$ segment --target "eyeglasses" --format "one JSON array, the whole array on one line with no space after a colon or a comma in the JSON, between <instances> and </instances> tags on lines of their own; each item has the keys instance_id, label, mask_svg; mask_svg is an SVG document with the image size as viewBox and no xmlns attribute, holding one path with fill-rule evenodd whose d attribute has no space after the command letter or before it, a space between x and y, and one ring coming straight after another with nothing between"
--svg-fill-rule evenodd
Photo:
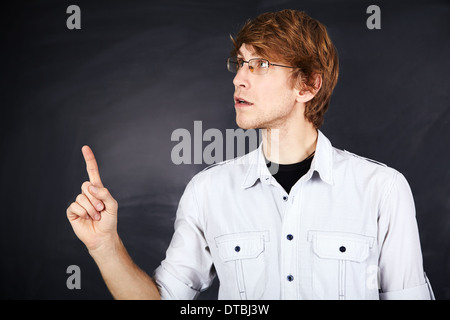
<instances>
[{"instance_id":1,"label":"eyeglasses","mask_svg":"<svg viewBox=\"0 0 450 320\"><path fill-rule=\"evenodd\" d=\"M296 68L294 67L288 66L270 63L267 59L260 58L256 58L250 59L246 61L240 58L227 58L227 70L233 73L236 73L243 67L244 63L247 63L250 71L251 72L258 75L262 75L267 73L270 66L275 66L289 68Z\"/></svg>"}]
</instances>

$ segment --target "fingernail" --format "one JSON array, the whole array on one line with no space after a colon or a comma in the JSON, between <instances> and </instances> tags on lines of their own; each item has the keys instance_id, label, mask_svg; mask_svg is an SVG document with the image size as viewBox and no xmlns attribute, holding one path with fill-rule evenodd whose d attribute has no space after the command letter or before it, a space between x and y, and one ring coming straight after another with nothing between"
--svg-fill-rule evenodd
<instances>
[{"instance_id":1,"label":"fingernail","mask_svg":"<svg viewBox=\"0 0 450 320\"><path fill-rule=\"evenodd\" d=\"M94 186L89 186L89 190L94 193L97 193L98 191L98 189Z\"/></svg>"},{"instance_id":2,"label":"fingernail","mask_svg":"<svg viewBox=\"0 0 450 320\"><path fill-rule=\"evenodd\" d=\"M95 215L95 220L98 220L96 221L100 220L100 215L98 214Z\"/></svg>"},{"instance_id":3,"label":"fingernail","mask_svg":"<svg viewBox=\"0 0 450 320\"><path fill-rule=\"evenodd\" d=\"M103 209L103 205L100 203L99 202L96 206L97 210L101 211Z\"/></svg>"}]
</instances>

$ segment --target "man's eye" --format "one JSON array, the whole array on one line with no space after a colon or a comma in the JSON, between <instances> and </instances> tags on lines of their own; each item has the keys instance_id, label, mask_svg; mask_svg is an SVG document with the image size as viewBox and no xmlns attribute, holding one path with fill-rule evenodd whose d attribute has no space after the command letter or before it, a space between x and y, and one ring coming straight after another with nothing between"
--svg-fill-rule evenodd
<instances>
[{"instance_id":1,"label":"man's eye","mask_svg":"<svg viewBox=\"0 0 450 320\"><path fill-rule=\"evenodd\" d=\"M239 68L243 66L244 62L244 60L242 59L237 59L237 67Z\"/></svg>"},{"instance_id":2,"label":"man's eye","mask_svg":"<svg viewBox=\"0 0 450 320\"><path fill-rule=\"evenodd\" d=\"M259 60L257 66L260 68L268 68L269 64L267 60Z\"/></svg>"}]
</instances>

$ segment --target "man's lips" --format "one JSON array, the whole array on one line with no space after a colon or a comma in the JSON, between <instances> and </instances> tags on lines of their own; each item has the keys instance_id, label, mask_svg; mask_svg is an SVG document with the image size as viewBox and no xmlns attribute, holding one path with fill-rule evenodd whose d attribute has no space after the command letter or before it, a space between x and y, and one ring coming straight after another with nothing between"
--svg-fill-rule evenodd
<instances>
[{"instance_id":1,"label":"man's lips","mask_svg":"<svg viewBox=\"0 0 450 320\"><path fill-rule=\"evenodd\" d=\"M235 107L248 107L252 105L254 104L248 101L243 98L239 97L234 97L235 105Z\"/></svg>"}]
</instances>

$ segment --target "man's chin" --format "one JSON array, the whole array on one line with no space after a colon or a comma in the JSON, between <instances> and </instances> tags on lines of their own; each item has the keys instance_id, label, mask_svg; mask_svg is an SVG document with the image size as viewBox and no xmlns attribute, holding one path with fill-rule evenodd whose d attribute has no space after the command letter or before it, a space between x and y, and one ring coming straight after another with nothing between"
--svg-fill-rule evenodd
<instances>
[{"instance_id":1,"label":"man's chin","mask_svg":"<svg viewBox=\"0 0 450 320\"><path fill-rule=\"evenodd\" d=\"M236 119L236 123L238 126L240 128L244 130L254 129L258 129L259 127L257 123L250 121L245 121L244 119L240 119L237 115Z\"/></svg>"}]
</instances>

